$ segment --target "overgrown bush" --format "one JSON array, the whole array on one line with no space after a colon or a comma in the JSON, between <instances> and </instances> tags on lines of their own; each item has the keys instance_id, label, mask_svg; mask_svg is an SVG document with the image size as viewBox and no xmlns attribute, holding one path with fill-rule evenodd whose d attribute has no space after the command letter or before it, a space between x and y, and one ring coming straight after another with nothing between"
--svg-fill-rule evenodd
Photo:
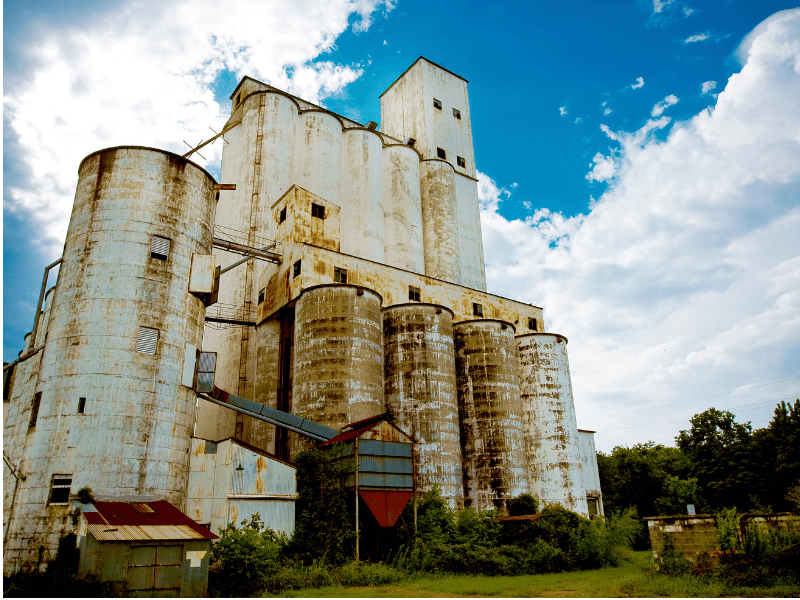
<instances>
[{"instance_id":1,"label":"overgrown bush","mask_svg":"<svg viewBox=\"0 0 800 600\"><path fill-rule=\"evenodd\" d=\"M539 502L531 493L525 493L508 501L507 506L510 517L511 516L533 515L538 513L539 507Z\"/></svg>"},{"instance_id":2,"label":"overgrown bush","mask_svg":"<svg viewBox=\"0 0 800 600\"><path fill-rule=\"evenodd\" d=\"M317 450L301 452L296 456L298 497L296 504L296 518L294 534L286 549L286 553L306 565L317 563L336 565L342 564L353 556L352 545L355 535L353 514L348 507L348 494L343 485L344 478L349 471L342 463L336 460L337 452L336 447L327 453Z\"/></svg>"},{"instance_id":3,"label":"overgrown bush","mask_svg":"<svg viewBox=\"0 0 800 600\"><path fill-rule=\"evenodd\" d=\"M276 574L280 568L279 558L288 541L287 536L265 527L257 512L249 521L243 521L240 527L234 523L230 523L220 531L220 538L212 545L209 575L209 589L218 594L228 596L245 596L265 587L267 580Z\"/></svg>"}]
</instances>

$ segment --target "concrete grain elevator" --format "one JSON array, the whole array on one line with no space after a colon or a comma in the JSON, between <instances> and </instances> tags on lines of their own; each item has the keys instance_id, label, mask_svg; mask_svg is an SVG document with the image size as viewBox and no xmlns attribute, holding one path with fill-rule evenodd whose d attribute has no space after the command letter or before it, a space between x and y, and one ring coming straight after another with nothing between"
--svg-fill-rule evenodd
<instances>
[{"instance_id":1,"label":"concrete grain elevator","mask_svg":"<svg viewBox=\"0 0 800 600\"><path fill-rule=\"evenodd\" d=\"M587 488L599 495L599 486L585 482L564 336L545 331L542 308L487 293L467 80L421 57L381 95L381 124L361 124L245 76L233 92L231 117L225 127L220 183L186 157L148 148L125 147L102 150L84 158L57 283L45 296L35 327L16 365L4 429L4 548L6 561L28 559L42 546L54 550L60 535L69 530L67 514L77 491L85 485L101 496L164 498L200 523L220 526L258 511L290 533L294 514L291 484L273 478L291 476L293 455L315 444L311 439L198 397L195 374L198 350L215 354L214 383L219 389L336 430L385 413L414 441L416 487L420 493L437 487L451 507L506 510L506 501L525 492L588 515Z\"/></svg>"}]
</instances>

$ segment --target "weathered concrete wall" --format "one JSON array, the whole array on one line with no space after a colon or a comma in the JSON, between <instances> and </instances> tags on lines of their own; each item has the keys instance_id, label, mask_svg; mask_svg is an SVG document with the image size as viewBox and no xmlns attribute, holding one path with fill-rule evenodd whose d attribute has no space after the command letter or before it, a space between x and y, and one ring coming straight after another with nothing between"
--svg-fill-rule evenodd
<instances>
[{"instance_id":1,"label":"weathered concrete wall","mask_svg":"<svg viewBox=\"0 0 800 600\"><path fill-rule=\"evenodd\" d=\"M384 411L383 394L383 357L381 307L381 297L373 291L348 285L327 285L305 290L296 303L295 320L292 413L320 424L337 429L347 424L380 414ZM307 438L290 435L292 455L312 445Z\"/></svg>"},{"instance_id":2,"label":"weathered concrete wall","mask_svg":"<svg viewBox=\"0 0 800 600\"><path fill-rule=\"evenodd\" d=\"M602 497L594 436L595 432L586 430L578 430L578 435L580 458L582 468L583 484L587 498L587 507L592 498L596 504L597 514L604 515L604 511ZM591 506L589 510L591 515Z\"/></svg>"},{"instance_id":3,"label":"weathered concrete wall","mask_svg":"<svg viewBox=\"0 0 800 600\"><path fill-rule=\"evenodd\" d=\"M485 272L482 233L479 210L478 190L476 182L463 176L456 175L455 180L458 222L459 274L458 283L464 286L484 291L487 289Z\"/></svg>"},{"instance_id":4,"label":"weathered concrete wall","mask_svg":"<svg viewBox=\"0 0 800 600\"><path fill-rule=\"evenodd\" d=\"M482 510L497 508L504 514L508 500L528 491L529 487L525 448L523 437L517 354L513 324L491 320L476 320L458 323L454 326L463 466L465 505Z\"/></svg>"},{"instance_id":5,"label":"weathered concrete wall","mask_svg":"<svg viewBox=\"0 0 800 600\"><path fill-rule=\"evenodd\" d=\"M539 332L544 330L543 313L542 308L422 275L305 244L287 244L283 246L284 258L282 265L269 265L263 270L258 287L266 289L265 301L258 306L258 322L262 321L296 298L303 289L334 282L334 267L346 268L348 272L348 283L375 290L383 297L385 306L406 303L409 298L409 286L419 287L421 295L421 301L443 305L454 312L454 322L473 319L473 303L482 304L484 318L504 320L514 324L517 331L522 334L534 331L528 328L528 318L536 318ZM298 258L302 260L302 271L297 277L293 277L293 264Z\"/></svg>"},{"instance_id":6,"label":"weathered concrete wall","mask_svg":"<svg viewBox=\"0 0 800 600\"><path fill-rule=\"evenodd\" d=\"M420 168L419 155L410 147L403 145L387 145L383 151L383 205L385 213L385 263L390 266L417 273L425 273L425 268L420 181Z\"/></svg>"},{"instance_id":7,"label":"weathered concrete wall","mask_svg":"<svg viewBox=\"0 0 800 600\"><path fill-rule=\"evenodd\" d=\"M53 297L36 391L42 397L35 428L18 418L17 423L26 429L20 471L28 477L19 483L5 547L6 557L23 557L35 552L40 542L54 551L59 534L66 525L66 505L48 505L52 474L71 474L73 492L87 485L97 494L160 495L179 507L183 507L188 471L188 449L194 418L195 394L179 385L186 343L201 345L205 310L201 301L187 292L192 253L210 254L215 205L214 180L204 170L179 156L147 148L123 147L104 150L90 155L81 163L77 190L58 281ZM141 326L158 331L153 353L136 351ZM167 260L151 258L151 239L155 235L171 240ZM84 413L77 414L80 397L86 397Z\"/></svg>"},{"instance_id":8,"label":"weathered concrete wall","mask_svg":"<svg viewBox=\"0 0 800 600\"><path fill-rule=\"evenodd\" d=\"M229 523L240 524L258 513L263 523L274 530L291 535L294 529L296 492L296 469L291 465L231 440L226 440L219 443L193 438L192 442L189 479L187 491L186 514L199 523L210 524L210 529L217 534Z\"/></svg>"},{"instance_id":9,"label":"weathered concrete wall","mask_svg":"<svg viewBox=\"0 0 800 600\"><path fill-rule=\"evenodd\" d=\"M388 307L383 310L384 362L384 386L387 411L396 417L395 425L415 439L415 455L417 486L419 490L428 491L438 486L442 496L454 509L463 507L462 465L457 396L452 312L446 308L434 305L413 303Z\"/></svg>"},{"instance_id":10,"label":"weathered concrete wall","mask_svg":"<svg viewBox=\"0 0 800 600\"><path fill-rule=\"evenodd\" d=\"M518 336L521 381L520 385L524 418L525 443L532 493L545 503L559 503L569 510L588 515L577 428L566 347L567 341L563 336L545 333Z\"/></svg>"},{"instance_id":11,"label":"weathered concrete wall","mask_svg":"<svg viewBox=\"0 0 800 600\"><path fill-rule=\"evenodd\" d=\"M702 552L709 552L717 549L716 535L717 519L712 513L702 515L645 517L655 560L660 563L666 536L670 538L676 551L687 558L694 558ZM741 519L737 536L741 542L749 527L755 525L767 526L775 529L800 528L800 517L789 513L777 513L773 514L758 514L744 515Z\"/></svg>"},{"instance_id":12,"label":"weathered concrete wall","mask_svg":"<svg viewBox=\"0 0 800 600\"><path fill-rule=\"evenodd\" d=\"M381 137L374 132L364 129L349 129L342 135L342 171L341 175L343 195L342 200L342 220L346 225L345 234L341 239L341 251L346 253L383 263L385 257L383 185L383 154Z\"/></svg>"},{"instance_id":13,"label":"weathered concrete wall","mask_svg":"<svg viewBox=\"0 0 800 600\"><path fill-rule=\"evenodd\" d=\"M452 165L444 161L436 159L423 160L420 168L422 217L425 254L425 275L453 283L460 283L460 268L458 206L456 194L455 177Z\"/></svg>"}]
</instances>

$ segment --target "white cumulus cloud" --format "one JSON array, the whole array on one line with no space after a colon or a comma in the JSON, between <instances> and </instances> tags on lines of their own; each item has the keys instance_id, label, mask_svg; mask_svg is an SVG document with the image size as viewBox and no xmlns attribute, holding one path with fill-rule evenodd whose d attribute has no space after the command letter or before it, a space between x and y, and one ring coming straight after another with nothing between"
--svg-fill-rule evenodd
<instances>
[{"instance_id":1,"label":"white cumulus cloud","mask_svg":"<svg viewBox=\"0 0 800 600\"><path fill-rule=\"evenodd\" d=\"M637 89L643 87L645 83L644 79L642 77L638 77L636 83L630 85L632 89Z\"/></svg>"},{"instance_id":2,"label":"white cumulus cloud","mask_svg":"<svg viewBox=\"0 0 800 600\"><path fill-rule=\"evenodd\" d=\"M700 34L693 35L683 40L683 44L687 44L699 42L704 41L710 38L710 33L702 33Z\"/></svg>"},{"instance_id":3,"label":"white cumulus cloud","mask_svg":"<svg viewBox=\"0 0 800 600\"><path fill-rule=\"evenodd\" d=\"M336 38L349 28L364 32L379 10L390 10L393 4L379 0L332 0L322 3L309 0L240 1L224 6L212 0L182 0L168 3L144 0L117 8L87 28L52 30L40 36L37 44L30 48L34 66L19 84L4 93L4 112L7 128L6 152L11 148L19 157L24 180L10 188L10 197L4 198L7 209L23 212L40 224L41 240L52 256L61 245L69 217L80 159L95 150L116 145L144 145L184 152L183 139L192 145L211 136L209 126L219 128L227 118L227 108L215 102L213 85L218 75L227 69L240 77L247 74L316 103L339 91L362 74L361 65L344 65L318 58L333 50ZM220 142L202 151L210 164L219 163Z\"/></svg>"},{"instance_id":4,"label":"white cumulus cloud","mask_svg":"<svg viewBox=\"0 0 800 600\"><path fill-rule=\"evenodd\" d=\"M765 426L777 401L800 395L800 236L800 60L800 9L780 13L747 42L742 70L729 78L714 105L686 121L673 122L661 115L634 132L604 130L617 149L594 156L587 179L608 182L605 192L590 204L588 214L569 217L540 208L525 220L503 217L500 184L482 186L482 217L488 285L491 292L543 306L548 330L567 335L579 426L597 429L598 449L609 450L615 443L631 443L625 436L635 428L635 440L650 438L668 445L681 425L668 425L669 419L684 419L710 406L735 412L740 421L754 420L754 426ZM670 124L669 134L658 139L654 132Z\"/></svg>"},{"instance_id":5,"label":"white cumulus cloud","mask_svg":"<svg viewBox=\"0 0 800 600\"><path fill-rule=\"evenodd\" d=\"M567 114L568 114L568 112L566 106L561 106L559 109L560 115L563 116Z\"/></svg>"},{"instance_id":6,"label":"white cumulus cloud","mask_svg":"<svg viewBox=\"0 0 800 600\"><path fill-rule=\"evenodd\" d=\"M715 81L707 81L702 84L701 94L706 94L713 90L717 87L717 82Z\"/></svg>"},{"instance_id":7,"label":"white cumulus cloud","mask_svg":"<svg viewBox=\"0 0 800 600\"><path fill-rule=\"evenodd\" d=\"M665 99L657 103L653 108L651 114L653 117L657 117L661 115L667 107L676 104L679 100L676 96L672 95L668 95Z\"/></svg>"}]
</instances>

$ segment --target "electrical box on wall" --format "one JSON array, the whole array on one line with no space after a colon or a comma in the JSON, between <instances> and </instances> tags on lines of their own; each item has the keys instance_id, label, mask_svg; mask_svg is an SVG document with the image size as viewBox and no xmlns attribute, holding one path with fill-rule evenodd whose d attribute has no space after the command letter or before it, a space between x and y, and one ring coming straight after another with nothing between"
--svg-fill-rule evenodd
<instances>
[{"instance_id":1,"label":"electrical box on wall","mask_svg":"<svg viewBox=\"0 0 800 600\"><path fill-rule=\"evenodd\" d=\"M217 256L213 255L193 254L189 282L189 292L194 294L203 301L207 307L217 302L219 289L220 271L221 270L217 263Z\"/></svg>"}]
</instances>

